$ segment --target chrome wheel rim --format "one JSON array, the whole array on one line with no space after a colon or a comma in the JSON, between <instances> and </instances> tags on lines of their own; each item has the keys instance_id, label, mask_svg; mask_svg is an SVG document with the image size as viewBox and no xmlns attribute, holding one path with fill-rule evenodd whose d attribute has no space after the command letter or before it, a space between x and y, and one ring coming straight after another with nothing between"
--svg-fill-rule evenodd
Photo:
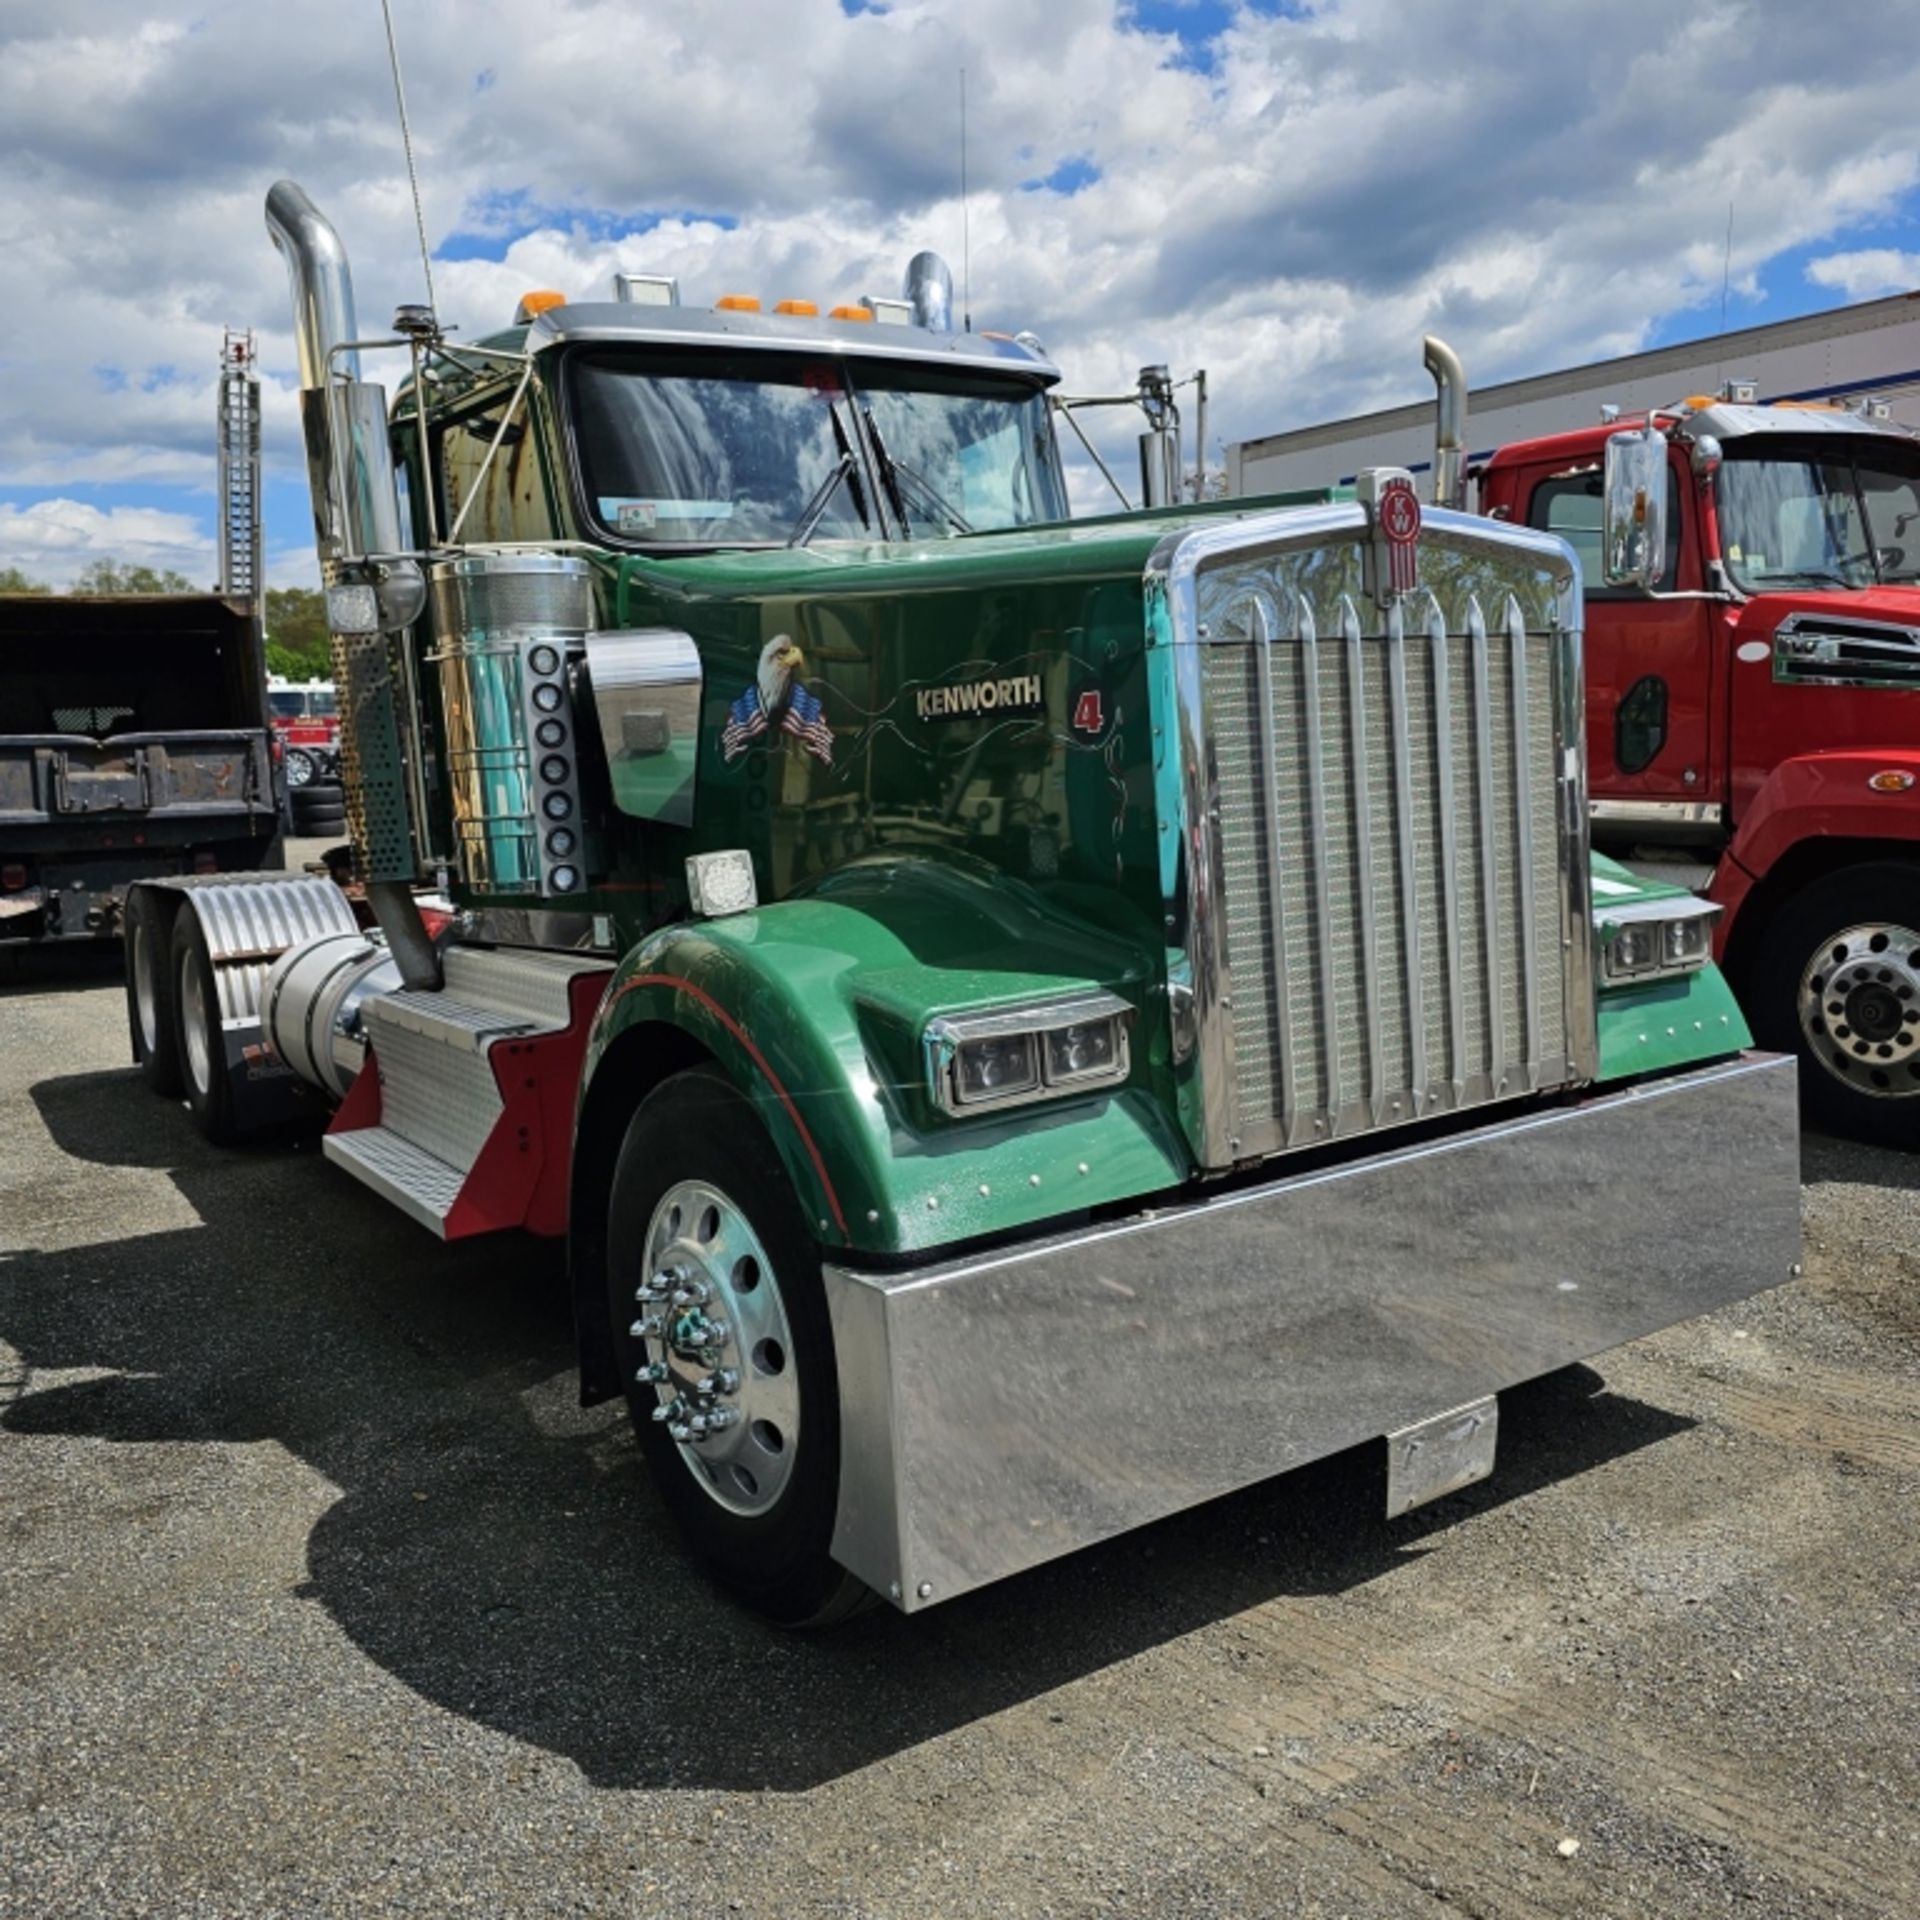
<instances>
[{"instance_id":1,"label":"chrome wheel rim","mask_svg":"<svg viewBox=\"0 0 1920 1920\"><path fill-rule=\"evenodd\" d=\"M194 1087L203 1095L209 1091L211 1083L211 1046L207 1002L195 956L190 952L182 955L179 985L183 1050Z\"/></svg>"},{"instance_id":2,"label":"chrome wheel rim","mask_svg":"<svg viewBox=\"0 0 1920 1920\"><path fill-rule=\"evenodd\" d=\"M653 1387L652 1419L667 1427L694 1482L724 1510L743 1517L759 1517L775 1506L791 1479L801 1436L799 1388L790 1323L773 1265L745 1213L710 1182L688 1180L671 1187L653 1211L645 1242L646 1266L634 1298L639 1315L630 1331L640 1354L636 1384Z\"/></svg>"},{"instance_id":3,"label":"chrome wheel rim","mask_svg":"<svg viewBox=\"0 0 1920 1920\"><path fill-rule=\"evenodd\" d=\"M1876 1099L1920 1099L1920 930L1888 923L1868 923L1846 928L1821 945L1802 972L1798 996L1798 1017L1808 1051L1829 1075L1857 1094Z\"/></svg>"},{"instance_id":4,"label":"chrome wheel rim","mask_svg":"<svg viewBox=\"0 0 1920 1920\"><path fill-rule=\"evenodd\" d=\"M316 769L312 756L302 749L294 748L287 751L285 758L285 769L289 786L298 789L308 785L315 779Z\"/></svg>"},{"instance_id":5,"label":"chrome wheel rim","mask_svg":"<svg viewBox=\"0 0 1920 1920\"><path fill-rule=\"evenodd\" d=\"M136 1013L139 1024L143 1057L150 1059L157 1055L160 1039L157 981L150 933L143 919L136 919L133 924L131 962Z\"/></svg>"}]
</instances>

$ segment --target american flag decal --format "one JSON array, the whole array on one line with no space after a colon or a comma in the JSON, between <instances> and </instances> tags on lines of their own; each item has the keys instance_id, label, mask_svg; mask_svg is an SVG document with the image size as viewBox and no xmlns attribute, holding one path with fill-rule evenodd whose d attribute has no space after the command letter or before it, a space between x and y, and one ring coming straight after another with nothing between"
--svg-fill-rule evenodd
<instances>
[{"instance_id":1,"label":"american flag decal","mask_svg":"<svg viewBox=\"0 0 1920 1920\"><path fill-rule=\"evenodd\" d=\"M832 765L833 735L820 699L803 686L794 685L783 704L777 727L825 765ZM770 723L757 686L750 686L730 705L721 738L722 760L729 764L769 732Z\"/></svg>"}]
</instances>

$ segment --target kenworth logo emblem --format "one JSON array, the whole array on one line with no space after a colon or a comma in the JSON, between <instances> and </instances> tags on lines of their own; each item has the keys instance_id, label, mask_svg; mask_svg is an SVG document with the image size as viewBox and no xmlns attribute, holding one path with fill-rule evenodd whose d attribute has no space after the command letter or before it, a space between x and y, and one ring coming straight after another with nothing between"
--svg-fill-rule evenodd
<instances>
[{"instance_id":1,"label":"kenworth logo emblem","mask_svg":"<svg viewBox=\"0 0 1920 1920\"><path fill-rule=\"evenodd\" d=\"M973 718L998 713L1033 711L1044 706L1043 678L1037 674L1020 674L999 678L983 679L961 684L922 689L916 693L916 716L921 720Z\"/></svg>"},{"instance_id":2,"label":"kenworth logo emblem","mask_svg":"<svg viewBox=\"0 0 1920 1920\"><path fill-rule=\"evenodd\" d=\"M1410 592L1418 585L1421 506L1409 471L1395 468L1377 468L1361 471L1356 480L1356 492L1372 523L1376 575L1375 594L1383 603Z\"/></svg>"}]
</instances>

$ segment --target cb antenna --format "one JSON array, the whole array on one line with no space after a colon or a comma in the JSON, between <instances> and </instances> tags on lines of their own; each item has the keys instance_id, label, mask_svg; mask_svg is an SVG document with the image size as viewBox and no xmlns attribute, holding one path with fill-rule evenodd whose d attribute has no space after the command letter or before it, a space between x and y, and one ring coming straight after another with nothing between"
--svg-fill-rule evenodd
<instances>
[{"instance_id":1,"label":"cb antenna","mask_svg":"<svg viewBox=\"0 0 1920 1920\"><path fill-rule=\"evenodd\" d=\"M968 185L967 92L967 69L962 65L959 75L960 109L960 185L962 205L963 233L962 297L963 305L963 331L971 333L970 288L970 231Z\"/></svg>"},{"instance_id":2,"label":"cb antenna","mask_svg":"<svg viewBox=\"0 0 1920 1920\"><path fill-rule=\"evenodd\" d=\"M391 0L381 0L400 127L421 255L428 307L437 325L437 305L420 191L411 137L410 125L395 31Z\"/></svg>"}]
</instances>

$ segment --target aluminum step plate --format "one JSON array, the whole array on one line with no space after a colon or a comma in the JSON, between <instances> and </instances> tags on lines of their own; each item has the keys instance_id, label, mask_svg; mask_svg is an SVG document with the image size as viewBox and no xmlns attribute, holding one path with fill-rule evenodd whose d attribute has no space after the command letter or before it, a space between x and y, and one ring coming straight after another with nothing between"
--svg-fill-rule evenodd
<instances>
[{"instance_id":1,"label":"aluminum step plate","mask_svg":"<svg viewBox=\"0 0 1920 1920\"><path fill-rule=\"evenodd\" d=\"M324 1156L444 1239L447 1219L459 1197L466 1175L385 1126L324 1137Z\"/></svg>"}]
</instances>

